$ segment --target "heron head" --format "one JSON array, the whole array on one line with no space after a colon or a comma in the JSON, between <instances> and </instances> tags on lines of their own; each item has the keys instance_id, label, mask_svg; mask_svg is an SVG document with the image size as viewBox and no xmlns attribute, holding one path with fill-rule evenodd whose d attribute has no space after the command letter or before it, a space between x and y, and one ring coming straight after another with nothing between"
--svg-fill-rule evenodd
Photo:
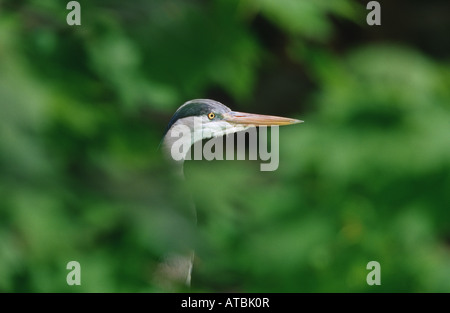
<instances>
[{"instance_id":1,"label":"heron head","mask_svg":"<svg viewBox=\"0 0 450 313\"><path fill-rule=\"evenodd\" d=\"M251 127L260 126L288 125L303 122L300 120L268 115L255 114L233 111L229 108L221 103L210 99L196 99L184 103L175 113L172 117L166 130L166 135L172 130L182 127L188 127L193 135L192 144L196 141L209 138L213 138L245 130Z\"/></svg>"}]
</instances>

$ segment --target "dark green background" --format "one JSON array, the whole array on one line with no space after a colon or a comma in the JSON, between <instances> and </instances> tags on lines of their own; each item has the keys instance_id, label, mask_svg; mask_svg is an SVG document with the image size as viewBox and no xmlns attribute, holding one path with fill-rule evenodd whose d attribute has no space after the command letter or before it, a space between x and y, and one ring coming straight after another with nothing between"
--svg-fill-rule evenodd
<instances>
[{"instance_id":1,"label":"dark green background","mask_svg":"<svg viewBox=\"0 0 450 313\"><path fill-rule=\"evenodd\" d=\"M185 173L202 218L196 231L198 244L192 291L287 292L450 292L450 135L449 1L381 1L381 26L366 25L366 1L336 0L257 0L81 1L81 26L66 25L66 1L4 1L0 1L0 292L158 292L151 279L159 257L171 239L183 233L166 209L168 199L175 196L164 177L157 147L172 113L185 101L195 98L213 98L236 110L293 117L305 120L304 124L280 128L280 165L276 172L259 172L259 161L188 162ZM66 285L66 264L73 259L81 263L81 286ZM372 259L381 263L381 286L366 285L367 264Z\"/></svg>"}]
</instances>

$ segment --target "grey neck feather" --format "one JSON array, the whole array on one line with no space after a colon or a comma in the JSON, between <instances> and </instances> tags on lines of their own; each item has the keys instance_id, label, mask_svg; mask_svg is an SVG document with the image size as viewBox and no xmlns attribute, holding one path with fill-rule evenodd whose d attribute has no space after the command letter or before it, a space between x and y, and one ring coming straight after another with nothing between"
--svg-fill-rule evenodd
<instances>
[{"instance_id":1,"label":"grey neck feather","mask_svg":"<svg viewBox=\"0 0 450 313\"><path fill-rule=\"evenodd\" d=\"M190 130L194 129L193 119L189 118L184 118L179 120L175 123L172 126L167 132L163 140L162 146L163 148L163 152L166 158L172 162L173 162L176 169L182 175L183 166L186 156L190 149L184 149L182 157L180 160L175 160L172 156L172 147L177 140L177 147L183 146L184 147L191 147L195 142L193 135L187 136L172 136L172 131L176 130L181 124L186 130L186 125Z\"/></svg>"}]
</instances>

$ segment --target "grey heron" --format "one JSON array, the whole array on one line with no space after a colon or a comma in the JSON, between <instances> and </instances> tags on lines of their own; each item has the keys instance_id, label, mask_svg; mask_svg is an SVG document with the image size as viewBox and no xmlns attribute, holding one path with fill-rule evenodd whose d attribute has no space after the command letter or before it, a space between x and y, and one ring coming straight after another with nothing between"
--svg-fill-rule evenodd
<instances>
[{"instance_id":1,"label":"grey heron","mask_svg":"<svg viewBox=\"0 0 450 313\"><path fill-rule=\"evenodd\" d=\"M301 123L301 120L276 116L246 113L233 111L222 103L208 99L194 99L185 103L178 108L171 118L162 141L162 147L167 159L174 161L174 166L179 176L183 177L183 165L188 151L186 149L176 159L173 154L173 147L176 141L181 141L181 144L190 147L198 141L205 139L214 138L246 130L251 127L262 126L287 125ZM159 265L157 272L160 279L166 280L169 285L173 283L190 285L194 255L193 250L172 255L166 257L164 262ZM187 130L188 135L182 136L178 135ZM195 209L193 213L195 218Z\"/></svg>"}]
</instances>

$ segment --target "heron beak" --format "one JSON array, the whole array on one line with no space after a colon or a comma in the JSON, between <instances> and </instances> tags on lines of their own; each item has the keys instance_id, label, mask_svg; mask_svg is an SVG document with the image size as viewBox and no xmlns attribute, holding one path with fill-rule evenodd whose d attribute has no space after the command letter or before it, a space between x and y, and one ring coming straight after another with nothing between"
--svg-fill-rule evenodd
<instances>
[{"instance_id":1,"label":"heron beak","mask_svg":"<svg viewBox=\"0 0 450 313\"><path fill-rule=\"evenodd\" d=\"M301 120L294 119L283 117L274 116L268 115L264 115L247 113L231 111L223 114L223 119L230 123L248 126L262 126L283 125L287 125L299 123L304 122Z\"/></svg>"}]
</instances>

